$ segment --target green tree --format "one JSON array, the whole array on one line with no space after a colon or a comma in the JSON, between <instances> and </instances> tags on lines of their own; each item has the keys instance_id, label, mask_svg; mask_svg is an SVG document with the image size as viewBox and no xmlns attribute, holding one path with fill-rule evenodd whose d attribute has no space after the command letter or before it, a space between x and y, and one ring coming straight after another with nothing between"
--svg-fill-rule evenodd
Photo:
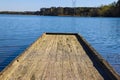
<instances>
[{"instance_id":1,"label":"green tree","mask_svg":"<svg viewBox=\"0 0 120 80\"><path fill-rule=\"evenodd\" d=\"M115 14L119 11L117 11L116 2L114 2L108 5L102 6L101 7L99 11L99 15L101 16L112 17L116 17L117 15Z\"/></svg>"},{"instance_id":2,"label":"green tree","mask_svg":"<svg viewBox=\"0 0 120 80\"><path fill-rule=\"evenodd\" d=\"M106 16L110 15L110 8L112 7L105 5L107 6L102 6L99 11L99 15L102 16Z\"/></svg>"},{"instance_id":3,"label":"green tree","mask_svg":"<svg viewBox=\"0 0 120 80\"><path fill-rule=\"evenodd\" d=\"M117 5L119 8L120 6L120 0L118 0Z\"/></svg>"}]
</instances>

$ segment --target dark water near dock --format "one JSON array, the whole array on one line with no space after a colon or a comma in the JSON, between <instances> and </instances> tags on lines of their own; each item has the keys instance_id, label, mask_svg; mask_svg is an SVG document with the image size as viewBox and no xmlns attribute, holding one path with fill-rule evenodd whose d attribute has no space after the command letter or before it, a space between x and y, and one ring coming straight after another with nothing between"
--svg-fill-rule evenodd
<instances>
[{"instance_id":1,"label":"dark water near dock","mask_svg":"<svg viewBox=\"0 0 120 80\"><path fill-rule=\"evenodd\" d=\"M14 15L0 15L0 72L6 66L17 56L23 51L34 41L41 35L45 32L69 32L80 33L96 50L113 66L118 73L120 73L120 18L101 18L93 17L95 18L85 17L59 17L41 16L32 16Z\"/></svg>"}]
</instances>

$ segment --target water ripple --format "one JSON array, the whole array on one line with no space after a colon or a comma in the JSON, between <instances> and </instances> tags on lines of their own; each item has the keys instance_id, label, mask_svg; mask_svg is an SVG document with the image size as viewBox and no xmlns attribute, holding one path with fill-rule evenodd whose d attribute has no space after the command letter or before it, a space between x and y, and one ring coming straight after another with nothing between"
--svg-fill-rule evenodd
<instances>
[{"instance_id":1,"label":"water ripple","mask_svg":"<svg viewBox=\"0 0 120 80\"><path fill-rule=\"evenodd\" d=\"M106 60L120 73L120 68L119 64L120 60L119 61L120 47L120 18L101 18L93 17L95 18L75 17L59 17L41 16L35 16L11 15L0 15L0 55L0 71L12 60L18 55L34 41L41 35L45 32L71 32L78 33L82 34L82 35ZM2 65L4 61L5 63L6 64Z\"/></svg>"}]
</instances>

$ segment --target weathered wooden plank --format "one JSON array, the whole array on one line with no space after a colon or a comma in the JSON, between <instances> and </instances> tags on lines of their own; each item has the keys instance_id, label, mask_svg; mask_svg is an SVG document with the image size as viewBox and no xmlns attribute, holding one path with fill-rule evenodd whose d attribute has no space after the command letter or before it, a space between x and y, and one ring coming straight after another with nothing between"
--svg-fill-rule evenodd
<instances>
[{"instance_id":1,"label":"weathered wooden plank","mask_svg":"<svg viewBox=\"0 0 120 80\"><path fill-rule=\"evenodd\" d=\"M48 34L43 34L43 36L36 41L25 51L17 58L6 68L0 73L0 80L119 80L120 78L118 74L110 67L106 61L102 60L102 63L101 60L102 58L100 57L96 51L92 49L90 45L80 36L78 34L66 33L46 33Z\"/></svg>"}]
</instances>

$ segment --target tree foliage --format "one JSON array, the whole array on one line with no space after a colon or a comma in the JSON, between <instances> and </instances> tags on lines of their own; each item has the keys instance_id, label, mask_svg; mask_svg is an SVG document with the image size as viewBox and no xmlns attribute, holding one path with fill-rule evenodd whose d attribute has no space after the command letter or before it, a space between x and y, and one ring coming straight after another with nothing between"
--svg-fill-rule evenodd
<instances>
[{"instance_id":1,"label":"tree foliage","mask_svg":"<svg viewBox=\"0 0 120 80\"><path fill-rule=\"evenodd\" d=\"M104 5L100 7L74 7L76 8L68 7L57 7L45 8L41 8L40 11L32 12L29 11L25 12L7 12L9 11L0 12L0 14L23 14L27 15L25 14L30 15L43 15L58 16L90 16L95 17L99 16L104 17L120 17L120 0L116 1L118 2L114 2L108 5Z\"/></svg>"},{"instance_id":2,"label":"tree foliage","mask_svg":"<svg viewBox=\"0 0 120 80\"><path fill-rule=\"evenodd\" d=\"M108 5L104 5L100 7L78 7L74 8L66 7L59 7L55 8L57 7L51 8L44 8L44 11L43 8L40 10L40 14L43 15L52 15L56 16L57 14L57 16L61 15L66 16L66 15L73 16L96 16L111 17L120 17L120 0L116 1L118 2L114 2ZM51 10L52 8L52 12Z\"/></svg>"}]
</instances>

